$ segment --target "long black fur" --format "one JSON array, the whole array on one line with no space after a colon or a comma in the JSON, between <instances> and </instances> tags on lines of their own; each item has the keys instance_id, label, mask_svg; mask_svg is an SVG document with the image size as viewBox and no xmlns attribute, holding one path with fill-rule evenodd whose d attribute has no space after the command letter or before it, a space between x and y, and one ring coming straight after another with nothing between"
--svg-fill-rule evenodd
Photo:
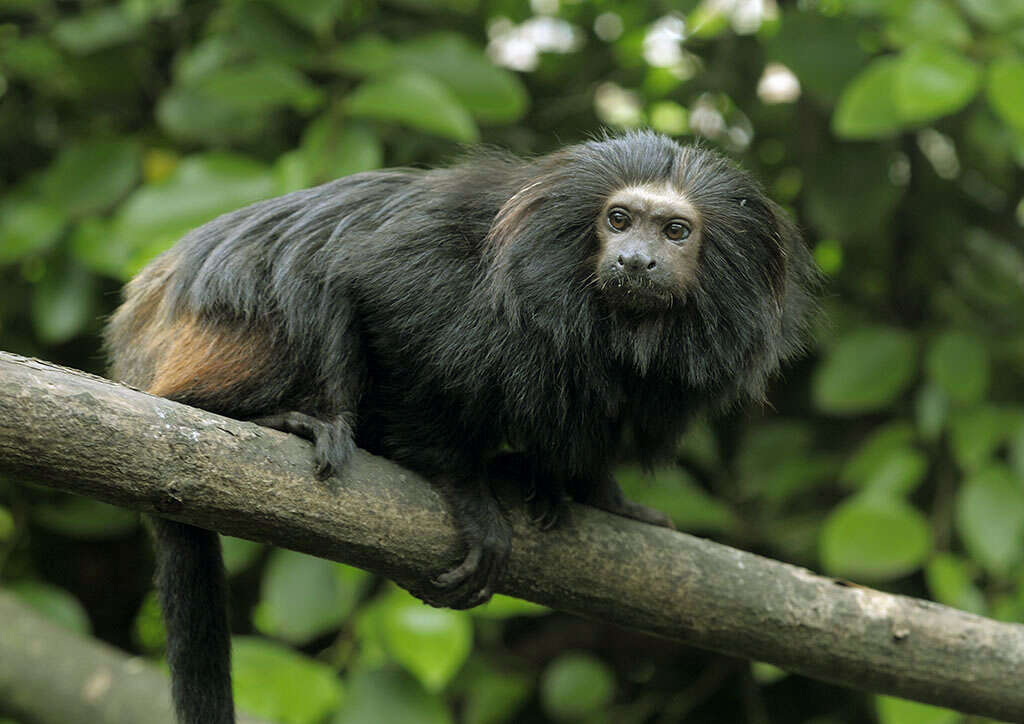
<instances>
[{"instance_id":1,"label":"long black fur","mask_svg":"<svg viewBox=\"0 0 1024 724\"><path fill-rule=\"evenodd\" d=\"M649 464L670 453L690 413L762 396L766 379L802 346L816 273L794 226L749 175L711 149L684 146L647 131L586 142L534 160L485 152L447 169L385 171L359 174L229 213L194 231L137 277L107 332L116 376L141 387L152 385L164 346L144 344L147 338L187 316L213 328L250 332L270 354L247 374L213 389L198 384L173 396L191 404L296 432L316 440L323 473L342 466L355 443L430 477L447 498L470 552L464 561L413 587L414 592L435 605L468 606L484 601L499 583L510 538L507 523L483 480L499 448L516 450L527 496L540 501L540 519L553 523L565 496L646 521L667 525L665 517L624 499L609 470L624 456ZM623 187L666 183L685 194L704 220L696 280L665 309L642 315L608 302L594 268L598 247L597 224L608 196ZM210 542L199 545L208 565L164 553L160 579L168 619L179 716L186 724L231 722L225 696L223 634L198 634L225 625L210 603L223 586ZM198 573L184 588L172 590L186 574L170 570L182 564ZM182 537L199 540L196 530L182 527ZM206 675L216 679L201 691L194 690ZM209 658L223 659L211 674Z\"/></svg>"}]
</instances>

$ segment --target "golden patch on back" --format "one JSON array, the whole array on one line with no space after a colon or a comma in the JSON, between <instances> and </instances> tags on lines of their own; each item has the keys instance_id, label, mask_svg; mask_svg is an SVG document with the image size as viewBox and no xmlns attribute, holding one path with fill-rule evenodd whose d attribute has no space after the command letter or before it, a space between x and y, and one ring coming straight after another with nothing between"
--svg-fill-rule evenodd
<instances>
[{"instance_id":1,"label":"golden patch on back","mask_svg":"<svg viewBox=\"0 0 1024 724\"><path fill-rule=\"evenodd\" d=\"M180 399L201 399L216 395L252 380L270 361L270 344L265 334L260 334L250 325L229 326L202 320L190 311L171 309L167 297L167 290L173 278L178 258L174 249L157 259L126 286L123 303L112 317L106 333L106 345L112 357L111 377L159 396Z\"/></svg>"}]
</instances>

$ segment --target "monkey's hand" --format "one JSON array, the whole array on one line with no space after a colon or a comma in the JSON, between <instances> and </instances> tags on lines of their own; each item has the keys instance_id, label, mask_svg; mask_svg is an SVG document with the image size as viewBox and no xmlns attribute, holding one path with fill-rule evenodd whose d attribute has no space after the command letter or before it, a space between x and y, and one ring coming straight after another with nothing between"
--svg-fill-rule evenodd
<instances>
[{"instance_id":1,"label":"monkey's hand","mask_svg":"<svg viewBox=\"0 0 1024 724\"><path fill-rule=\"evenodd\" d=\"M510 529L497 501L488 486L481 486L478 480L462 481L452 477L438 476L432 480L446 500L461 538L468 548L463 559L451 568L426 581L421 581L407 586L412 593L430 605L458 609L470 608L488 602L504 574L511 543Z\"/></svg>"},{"instance_id":2,"label":"monkey's hand","mask_svg":"<svg viewBox=\"0 0 1024 724\"><path fill-rule=\"evenodd\" d=\"M253 419L254 423L300 436L314 443L315 448L316 473L319 478L324 479L339 471L348 460L355 449L353 430L345 414L338 415L329 422L297 411L291 411L274 415Z\"/></svg>"}]
</instances>

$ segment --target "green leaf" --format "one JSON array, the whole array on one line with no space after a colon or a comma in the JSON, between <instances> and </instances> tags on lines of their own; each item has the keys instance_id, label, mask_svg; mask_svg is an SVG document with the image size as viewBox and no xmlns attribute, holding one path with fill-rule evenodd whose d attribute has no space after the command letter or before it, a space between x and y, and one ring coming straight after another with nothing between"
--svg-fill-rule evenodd
<instances>
[{"instance_id":1,"label":"green leaf","mask_svg":"<svg viewBox=\"0 0 1024 724\"><path fill-rule=\"evenodd\" d=\"M254 564L264 549L264 545L254 541L224 535L220 537L224 566L229 575L236 575Z\"/></svg>"},{"instance_id":2,"label":"green leaf","mask_svg":"<svg viewBox=\"0 0 1024 724\"><path fill-rule=\"evenodd\" d=\"M254 622L259 631L294 644L303 644L339 627L353 611L368 583L368 574L363 571L319 558L284 549L275 549L271 554L263 577L260 600L254 612Z\"/></svg>"},{"instance_id":3,"label":"green leaf","mask_svg":"<svg viewBox=\"0 0 1024 724\"><path fill-rule=\"evenodd\" d=\"M514 74L493 64L481 50L459 33L443 32L415 38L401 47L397 60L400 67L413 68L430 74L447 85L465 108L477 118L486 123L510 123L520 119L526 111L527 97L525 88Z\"/></svg>"},{"instance_id":4,"label":"green leaf","mask_svg":"<svg viewBox=\"0 0 1024 724\"><path fill-rule=\"evenodd\" d=\"M123 537L135 530L139 524L139 516L135 512L90 499L74 496L70 496L58 502L33 505L32 512L33 522L46 530L72 538L87 540L100 540Z\"/></svg>"},{"instance_id":5,"label":"green leaf","mask_svg":"<svg viewBox=\"0 0 1024 724\"><path fill-rule=\"evenodd\" d=\"M5 587L17 596L20 600L45 617L65 628L80 634L91 634L91 623L87 612L78 599L65 590L46 583L26 580L4 585Z\"/></svg>"},{"instance_id":6,"label":"green leaf","mask_svg":"<svg viewBox=\"0 0 1024 724\"><path fill-rule=\"evenodd\" d=\"M532 688L533 677L527 673L478 664L466 677L462 677L465 702L463 710L463 721L467 724L503 724L510 721L529 696Z\"/></svg>"},{"instance_id":7,"label":"green leaf","mask_svg":"<svg viewBox=\"0 0 1024 724\"><path fill-rule=\"evenodd\" d=\"M537 616L549 614L551 610L545 606L509 596L496 594L486 603L470 610L471 615L478 618L500 620L523 616Z\"/></svg>"},{"instance_id":8,"label":"green leaf","mask_svg":"<svg viewBox=\"0 0 1024 724\"><path fill-rule=\"evenodd\" d=\"M40 339L49 344L59 344L69 340L81 332L96 316L95 305L97 294L97 281L94 275L85 268L73 263L65 263L52 270L33 288L32 317L34 328Z\"/></svg>"},{"instance_id":9,"label":"green leaf","mask_svg":"<svg viewBox=\"0 0 1024 724\"><path fill-rule=\"evenodd\" d=\"M989 68L986 87L988 102L1000 117L1019 132L1024 133L1024 59L1013 57L1003 57L995 60Z\"/></svg>"},{"instance_id":10,"label":"green leaf","mask_svg":"<svg viewBox=\"0 0 1024 724\"><path fill-rule=\"evenodd\" d=\"M114 204L133 188L139 178L139 148L134 142L123 140L93 141L71 147L64 151L45 173L42 183L42 191L45 199L54 206L62 207L68 216L74 218L102 211Z\"/></svg>"},{"instance_id":11,"label":"green leaf","mask_svg":"<svg viewBox=\"0 0 1024 724\"><path fill-rule=\"evenodd\" d=\"M1017 428L1020 413L989 405L984 405L961 412L953 418L950 428L950 444L958 464L966 470L975 470L988 464L998 449Z\"/></svg>"},{"instance_id":12,"label":"green leaf","mask_svg":"<svg viewBox=\"0 0 1024 724\"><path fill-rule=\"evenodd\" d=\"M920 387L915 402L915 416L918 430L921 437L924 441L931 442L938 440L946 423L949 409L949 399L945 392L933 384L925 384Z\"/></svg>"},{"instance_id":13,"label":"green leaf","mask_svg":"<svg viewBox=\"0 0 1024 724\"><path fill-rule=\"evenodd\" d=\"M616 684L614 674L608 665L591 654L582 652L570 652L561 654L545 668L540 680L540 699L545 713L553 719L561 722L582 721L605 710L615 695Z\"/></svg>"},{"instance_id":14,"label":"green leaf","mask_svg":"<svg viewBox=\"0 0 1024 724\"><path fill-rule=\"evenodd\" d=\"M840 480L849 487L862 487L867 485L872 478L876 477L893 455L909 449L914 440L914 430L907 421L897 420L876 427L845 464L840 474Z\"/></svg>"},{"instance_id":15,"label":"green leaf","mask_svg":"<svg viewBox=\"0 0 1024 724\"><path fill-rule=\"evenodd\" d=\"M389 597L382 621L386 646L391 656L415 676L428 691L436 692L442 689L464 664L472 648L473 630L471 618L467 612L430 607L401 590L393 589Z\"/></svg>"},{"instance_id":16,"label":"green leaf","mask_svg":"<svg viewBox=\"0 0 1024 724\"><path fill-rule=\"evenodd\" d=\"M329 31L338 18L345 4L345 0L271 0L272 4L287 17L316 35L323 36Z\"/></svg>"},{"instance_id":17,"label":"green leaf","mask_svg":"<svg viewBox=\"0 0 1024 724\"><path fill-rule=\"evenodd\" d=\"M323 102L323 92L297 70L284 64L268 61L222 68L204 75L189 85L189 90L206 97L213 98L233 111L244 114L261 114L280 107L290 107L302 112L310 112Z\"/></svg>"},{"instance_id":18,"label":"green leaf","mask_svg":"<svg viewBox=\"0 0 1024 724\"><path fill-rule=\"evenodd\" d=\"M984 595L974 583L968 562L962 558L948 553L941 553L934 556L925 569L925 578L932 597L938 602L980 615L985 615L987 607Z\"/></svg>"},{"instance_id":19,"label":"green leaf","mask_svg":"<svg viewBox=\"0 0 1024 724\"><path fill-rule=\"evenodd\" d=\"M875 60L845 87L840 96L832 120L833 131L838 137L848 139L875 139L893 136L902 127L903 121L901 111L895 100L895 90L899 73L900 63L893 56L885 56Z\"/></svg>"},{"instance_id":20,"label":"green leaf","mask_svg":"<svg viewBox=\"0 0 1024 724\"><path fill-rule=\"evenodd\" d=\"M219 215L272 195L276 187L273 175L264 165L241 156L225 153L208 153L184 158L169 178L160 183L146 185L134 192L121 206L115 219L113 254L122 260L124 275L131 275L148 259L167 248L186 232Z\"/></svg>"},{"instance_id":21,"label":"green leaf","mask_svg":"<svg viewBox=\"0 0 1024 724\"><path fill-rule=\"evenodd\" d=\"M308 126L302 140L301 152L314 182L319 183L352 174L379 168L383 163L384 149L377 135L365 125L357 122L346 122L339 114L331 112L322 116Z\"/></svg>"},{"instance_id":22,"label":"green leaf","mask_svg":"<svg viewBox=\"0 0 1024 724\"><path fill-rule=\"evenodd\" d=\"M66 218L62 210L51 204L33 200L24 200L6 199L0 202L0 264L7 264L34 253L48 249L56 242L66 223Z\"/></svg>"},{"instance_id":23,"label":"green leaf","mask_svg":"<svg viewBox=\"0 0 1024 724\"><path fill-rule=\"evenodd\" d=\"M1015 22L1024 19L1024 0L959 0L961 6L973 20L991 30L999 32L1004 30Z\"/></svg>"},{"instance_id":24,"label":"green leaf","mask_svg":"<svg viewBox=\"0 0 1024 724\"><path fill-rule=\"evenodd\" d=\"M135 642L145 651L156 654L162 653L166 646L166 630L159 601L156 591L152 590L145 595L133 621L133 633Z\"/></svg>"},{"instance_id":25,"label":"green leaf","mask_svg":"<svg viewBox=\"0 0 1024 724\"><path fill-rule=\"evenodd\" d=\"M345 107L351 115L398 122L402 124L461 142L473 142L478 140L478 132L475 124L466 109L449 89L430 75L415 71L408 71L382 77L365 82L346 98Z\"/></svg>"},{"instance_id":26,"label":"green leaf","mask_svg":"<svg viewBox=\"0 0 1024 724\"><path fill-rule=\"evenodd\" d=\"M904 123L913 123L929 121L956 112L965 106L977 94L982 73L976 64L959 53L937 44L919 44L906 50L898 66L895 87L895 102Z\"/></svg>"},{"instance_id":27,"label":"green leaf","mask_svg":"<svg viewBox=\"0 0 1024 724\"><path fill-rule=\"evenodd\" d=\"M378 75L398 72L410 68L428 74L449 88L466 110L483 122L506 123L518 120L525 113L528 97L524 87L516 75L505 69L495 66L479 48L460 34L452 32L439 32L415 38L402 44L395 44L378 35L364 35L335 52L332 57L333 64L344 70L363 75Z\"/></svg>"},{"instance_id":28,"label":"green leaf","mask_svg":"<svg viewBox=\"0 0 1024 724\"><path fill-rule=\"evenodd\" d=\"M907 5L901 16L886 27L887 35L892 43L901 46L907 46L924 40L931 41L958 48L964 48L971 40L970 28L959 13L942 0L916 0Z\"/></svg>"},{"instance_id":29,"label":"green leaf","mask_svg":"<svg viewBox=\"0 0 1024 724\"><path fill-rule=\"evenodd\" d=\"M125 12L121 6L109 6L92 9L59 22L53 30L54 39L65 49L77 54L83 55L132 40L138 37L143 26L135 17Z\"/></svg>"},{"instance_id":30,"label":"green leaf","mask_svg":"<svg viewBox=\"0 0 1024 724\"><path fill-rule=\"evenodd\" d=\"M952 710L898 698L880 695L875 697L875 702L878 710L879 724L959 724L963 718L961 714Z\"/></svg>"},{"instance_id":31,"label":"green leaf","mask_svg":"<svg viewBox=\"0 0 1024 724\"><path fill-rule=\"evenodd\" d=\"M1009 468L1001 465L994 465L972 475L958 493L956 504L956 523L958 532L971 556L978 561L992 574L1002 577L1010 576L1014 566L1024 559L1024 490Z\"/></svg>"},{"instance_id":32,"label":"green leaf","mask_svg":"<svg viewBox=\"0 0 1024 724\"><path fill-rule=\"evenodd\" d=\"M813 384L814 399L819 409L827 413L842 415L857 414L883 409L892 404L911 382L916 368L915 340L911 334L894 328L878 327L858 330L841 338L816 371Z\"/></svg>"},{"instance_id":33,"label":"green leaf","mask_svg":"<svg viewBox=\"0 0 1024 724\"><path fill-rule=\"evenodd\" d=\"M0 543L7 543L13 539L17 530L17 526L13 515L7 507L0 505Z\"/></svg>"},{"instance_id":34,"label":"green leaf","mask_svg":"<svg viewBox=\"0 0 1024 724\"><path fill-rule=\"evenodd\" d=\"M329 720L330 724L453 724L453 719L446 706L439 696L425 691L418 682L402 671L388 670L358 670L348 678L348 694L344 704L338 713Z\"/></svg>"},{"instance_id":35,"label":"green leaf","mask_svg":"<svg viewBox=\"0 0 1024 724\"><path fill-rule=\"evenodd\" d=\"M216 97L202 94L189 88L174 87L160 98L156 110L156 115L162 129L180 141L218 143L255 138L265 132L270 118L269 114L242 112Z\"/></svg>"},{"instance_id":36,"label":"green leaf","mask_svg":"<svg viewBox=\"0 0 1024 724\"><path fill-rule=\"evenodd\" d=\"M987 391L990 373L989 357L984 342L974 336L961 332L947 332L934 341L929 348L925 361L925 369L931 380L953 400L962 403L971 403L980 401Z\"/></svg>"},{"instance_id":37,"label":"green leaf","mask_svg":"<svg viewBox=\"0 0 1024 724\"><path fill-rule=\"evenodd\" d=\"M931 532L927 521L921 512L902 500L858 496L835 508L826 520L821 532L819 550L823 566L831 574L864 581L884 581L898 578L917 570L930 554L932 545Z\"/></svg>"},{"instance_id":38,"label":"green leaf","mask_svg":"<svg viewBox=\"0 0 1024 724\"><path fill-rule=\"evenodd\" d=\"M649 475L638 466L622 466L616 472L616 477L628 498L666 513L682 529L693 532L722 532L732 530L738 525L737 517L727 504L714 498L702 490L684 469L676 465L659 468Z\"/></svg>"},{"instance_id":39,"label":"green leaf","mask_svg":"<svg viewBox=\"0 0 1024 724\"><path fill-rule=\"evenodd\" d=\"M282 724L319 724L342 700L342 684L331 667L296 653L283 645L252 637L234 637L232 641L232 675L234 692L239 708L252 714Z\"/></svg>"}]
</instances>

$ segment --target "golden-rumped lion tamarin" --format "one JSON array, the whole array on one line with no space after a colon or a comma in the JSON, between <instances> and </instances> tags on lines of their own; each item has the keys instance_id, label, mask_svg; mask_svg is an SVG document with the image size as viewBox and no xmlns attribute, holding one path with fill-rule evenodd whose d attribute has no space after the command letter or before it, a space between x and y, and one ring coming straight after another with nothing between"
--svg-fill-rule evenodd
<instances>
[{"instance_id":1,"label":"golden-rumped lion tamarin","mask_svg":"<svg viewBox=\"0 0 1024 724\"><path fill-rule=\"evenodd\" d=\"M510 542L509 525L486 480L499 451L516 457L523 490L541 527L552 525L569 499L655 525L670 526L667 516L625 499L610 470L622 458L649 463L670 454L691 413L761 396L767 378L803 344L816 283L816 270L793 224L752 178L721 155L701 146L682 146L653 132L635 132L574 145L540 158L522 159L491 151L478 153L447 169L388 170L358 174L231 212L191 232L134 278L106 332L113 377L169 399L298 434L313 441L320 476L342 469L356 445L396 461L430 479L448 502L466 548L464 560L411 587L416 595L437 606L468 607L484 602L500 584ZM216 533L155 517L158 556L157 582L166 619L175 704L182 724L233 723L224 576Z\"/></svg>"}]
</instances>

